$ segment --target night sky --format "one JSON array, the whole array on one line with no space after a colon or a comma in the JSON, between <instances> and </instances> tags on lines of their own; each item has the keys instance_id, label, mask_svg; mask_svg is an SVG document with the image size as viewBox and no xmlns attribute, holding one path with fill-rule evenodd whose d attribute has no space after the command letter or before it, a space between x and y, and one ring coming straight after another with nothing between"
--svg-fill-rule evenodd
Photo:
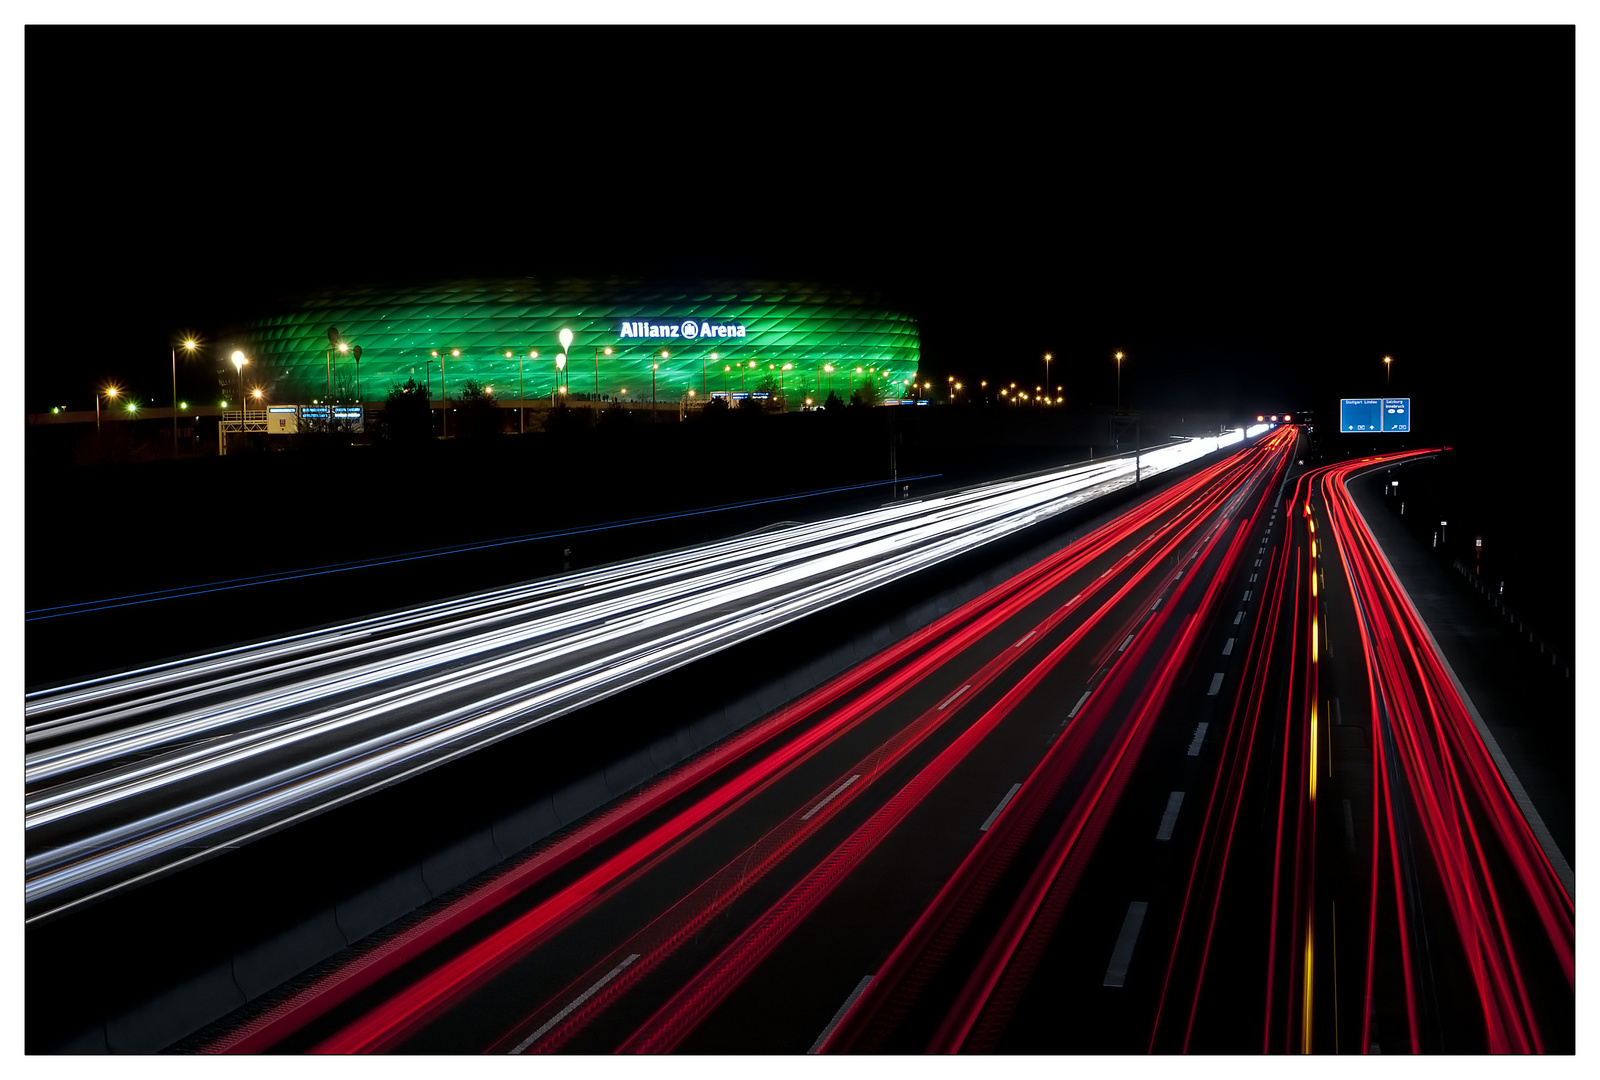
<instances>
[{"instance_id":1,"label":"night sky","mask_svg":"<svg viewBox=\"0 0 1600 1080\"><path fill-rule=\"evenodd\" d=\"M1412 396L1418 420L1441 438L1463 438L1531 387L1568 410L1574 389L1574 32L1570 27L1412 28L31 28L27 30L27 409L91 408L94 383L110 378L164 399L172 338L187 329L210 339L289 292L332 284L509 275L624 275L814 280L877 291L922 319L925 376L1039 380L1044 351L1073 404L1111 403L1116 349L1125 350L1124 396L1143 409L1334 409L1338 397L1382 393L1384 354L1395 356L1392 393ZM202 393L223 358L212 354L179 377Z\"/></svg>"}]
</instances>

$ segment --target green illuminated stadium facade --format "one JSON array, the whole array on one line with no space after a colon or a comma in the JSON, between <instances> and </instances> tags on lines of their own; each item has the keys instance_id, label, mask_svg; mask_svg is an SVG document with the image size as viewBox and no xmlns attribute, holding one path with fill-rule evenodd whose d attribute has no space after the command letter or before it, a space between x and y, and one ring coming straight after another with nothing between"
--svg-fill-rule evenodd
<instances>
[{"instance_id":1,"label":"green illuminated stadium facade","mask_svg":"<svg viewBox=\"0 0 1600 1080\"><path fill-rule=\"evenodd\" d=\"M844 290L804 284L748 282L663 286L631 281L547 281L524 279L459 281L420 287L341 289L306 297L288 311L252 322L223 355L239 347L251 361L245 375L274 403L308 404L326 397L331 380L336 400L352 397L358 374L353 348L360 345L359 398L381 402L395 384L426 380L433 401L444 391L455 401L468 379L489 387L503 404L522 399L531 403L564 392L569 400L650 401L652 368L658 402L697 401L718 393L781 387L791 409L835 391L843 399L866 381L877 385L879 398L910 396L920 360L916 319ZM566 354L564 371L558 372L557 354ZM562 331L571 332L569 348L562 345Z\"/></svg>"}]
</instances>

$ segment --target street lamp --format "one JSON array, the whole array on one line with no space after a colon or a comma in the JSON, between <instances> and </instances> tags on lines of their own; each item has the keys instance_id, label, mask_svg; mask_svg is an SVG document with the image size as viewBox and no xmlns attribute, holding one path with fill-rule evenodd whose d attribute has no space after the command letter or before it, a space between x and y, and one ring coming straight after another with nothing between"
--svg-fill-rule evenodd
<instances>
[{"instance_id":1,"label":"street lamp","mask_svg":"<svg viewBox=\"0 0 1600 1080\"><path fill-rule=\"evenodd\" d=\"M660 365L659 363L653 363L652 368L652 425L656 419L656 373ZM670 353L664 349L661 354L661 359L664 360L668 359Z\"/></svg>"},{"instance_id":2,"label":"street lamp","mask_svg":"<svg viewBox=\"0 0 1600 1080\"><path fill-rule=\"evenodd\" d=\"M178 431L178 401L176 391L176 345L172 349L172 383L174 407L173 412L173 451L175 456L177 451ZM186 340L182 343L187 352L192 353L198 343L192 338Z\"/></svg>"},{"instance_id":3,"label":"street lamp","mask_svg":"<svg viewBox=\"0 0 1600 1080\"><path fill-rule=\"evenodd\" d=\"M1115 353L1115 358L1117 366L1117 396L1116 411L1120 413L1120 366L1124 356L1123 352L1119 351Z\"/></svg>"},{"instance_id":4,"label":"street lamp","mask_svg":"<svg viewBox=\"0 0 1600 1080\"><path fill-rule=\"evenodd\" d=\"M523 395L523 373L524 359L519 356L519 434L525 434L525 399ZM538 355L537 350L531 350L527 358L537 359Z\"/></svg>"},{"instance_id":5,"label":"street lamp","mask_svg":"<svg viewBox=\"0 0 1600 1080\"><path fill-rule=\"evenodd\" d=\"M595 368L594 398L597 403L599 401L598 386L598 358L602 350L596 346L594 358ZM606 347L603 349L604 355L611 356L613 351L611 347Z\"/></svg>"},{"instance_id":6,"label":"street lamp","mask_svg":"<svg viewBox=\"0 0 1600 1080\"><path fill-rule=\"evenodd\" d=\"M1389 383L1392 360L1390 356L1386 356L1382 359L1385 365L1386 385L1386 396L1389 388Z\"/></svg>"},{"instance_id":7,"label":"street lamp","mask_svg":"<svg viewBox=\"0 0 1600 1080\"><path fill-rule=\"evenodd\" d=\"M235 350L232 354L231 361L234 365L239 376L241 391L240 395L241 401L241 409L243 409L243 402L246 396L242 376L242 369L249 361L240 350Z\"/></svg>"},{"instance_id":8,"label":"street lamp","mask_svg":"<svg viewBox=\"0 0 1600 1080\"><path fill-rule=\"evenodd\" d=\"M784 381L783 372L790 371L793 367L793 363L785 363L781 368L779 372L780 386L780 399L785 399Z\"/></svg>"},{"instance_id":9,"label":"street lamp","mask_svg":"<svg viewBox=\"0 0 1600 1080\"><path fill-rule=\"evenodd\" d=\"M100 402L102 395L109 400L115 400L120 392L118 387L111 385L96 393L96 419L97 435L100 430Z\"/></svg>"},{"instance_id":10,"label":"street lamp","mask_svg":"<svg viewBox=\"0 0 1600 1080\"><path fill-rule=\"evenodd\" d=\"M706 370L705 365L707 357L703 354L702 359L702 383L701 394L703 397L706 393ZM712 361L716 361L719 353L711 352L708 357Z\"/></svg>"},{"instance_id":11,"label":"street lamp","mask_svg":"<svg viewBox=\"0 0 1600 1080\"><path fill-rule=\"evenodd\" d=\"M329 344L325 351L326 398L325 403L329 409L328 418L331 431L331 401L332 397L331 388L331 353L334 346L338 344L338 332L336 326L330 326L328 333ZM236 357L241 354L235 353Z\"/></svg>"}]
</instances>

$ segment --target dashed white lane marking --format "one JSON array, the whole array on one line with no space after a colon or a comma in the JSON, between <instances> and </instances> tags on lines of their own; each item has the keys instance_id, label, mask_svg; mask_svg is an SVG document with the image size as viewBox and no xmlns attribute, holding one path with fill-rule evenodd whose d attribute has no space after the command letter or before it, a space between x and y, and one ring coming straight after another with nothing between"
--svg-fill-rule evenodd
<instances>
[{"instance_id":1,"label":"dashed white lane marking","mask_svg":"<svg viewBox=\"0 0 1600 1080\"><path fill-rule=\"evenodd\" d=\"M1208 722L1200 722L1197 726L1195 734L1187 752L1187 756L1198 756L1201 747L1208 727Z\"/></svg>"},{"instance_id":2,"label":"dashed white lane marking","mask_svg":"<svg viewBox=\"0 0 1600 1080\"><path fill-rule=\"evenodd\" d=\"M1130 633L1118 650L1119 653L1125 650L1132 640L1134 635Z\"/></svg>"},{"instance_id":3,"label":"dashed white lane marking","mask_svg":"<svg viewBox=\"0 0 1600 1080\"><path fill-rule=\"evenodd\" d=\"M1020 648L1035 635L1038 631L1030 631L1014 644L1013 648Z\"/></svg>"},{"instance_id":4,"label":"dashed white lane marking","mask_svg":"<svg viewBox=\"0 0 1600 1080\"><path fill-rule=\"evenodd\" d=\"M807 1054L817 1054L824 1043L873 979L874 975L867 975L859 982L808 1051Z\"/></svg>"},{"instance_id":5,"label":"dashed white lane marking","mask_svg":"<svg viewBox=\"0 0 1600 1080\"><path fill-rule=\"evenodd\" d=\"M1222 651L1222 655L1231 655L1232 650L1236 640L1235 638L1228 638Z\"/></svg>"},{"instance_id":6,"label":"dashed white lane marking","mask_svg":"<svg viewBox=\"0 0 1600 1080\"><path fill-rule=\"evenodd\" d=\"M965 684L946 699L938 706L938 710L943 710L970 689L970 684Z\"/></svg>"},{"instance_id":7,"label":"dashed white lane marking","mask_svg":"<svg viewBox=\"0 0 1600 1080\"><path fill-rule=\"evenodd\" d=\"M1155 611L1159 607L1162 598L1158 598L1152 606L1150 610Z\"/></svg>"},{"instance_id":8,"label":"dashed white lane marking","mask_svg":"<svg viewBox=\"0 0 1600 1080\"><path fill-rule=\"evenodd\" d=\"M1343 799L1343 821L1346 841L1348 850L1352 853L1356 852L1351 802L1347 799Z\"/></svg>"},{"instance_id":9,"label":"dashed white lane marking","mask_svg":"<svg viewBox=\"0 0 1600 1080\"><path fill-rule=\"evenodd\" d=\"M1086 690L1077 702L1069 712L1068 719L1072 719L1086 701L1092 691Z\"/></svg>"},{"instance_id":10,"label":"dashed white lane marking","mask_svg":"<svg viewBox=\"0 0 1600 1080\"><path fill-rule=\"evenodd\" d=\"M1170 794L1168 803L1160 823L1156 837L1157 841L1165 841L1170 840L1182 801L1184 793L1180 791L1175 791Z\"/></svg>"},{"instance_id":11,"label":"dashed white lane marking","mask_svg":"<svg viewBox=\"0 0 1600 1080\"><path fill-rule=\"evenodd\" d=\"M1129 965L1148 906L1147 902L1135 901L1130 904L1103 980L1103 987L1122 987L1125 983Z\"/></svg>"},{"instance_id":12,"label":"dashed white lane marking","mask_svg":"<svg viewBox=\"0 0 1600 1080\"><path fill-rule=\"evenodd\" d=\"M1257 578L1257 574L1253 573L1249 580L1253 584Z\"/></svg>"},{"instance_id":13,"label":"dashed white lane marking","mask_svg":"<svg viewBox=\"0 0 1600 1080\"><path fill-rule=\"evenodd\" d=\"M1232 625L1239 625L1242 620L1243 612L1241 611L1237 613Z\"/></svg>"},{"instance_id":14,"label":"dashed white lane marking","mask_svg":"<svg viewBox=\"0 0 1600 1080\"><path fill-rule=\"evenodd\" d=\"M1253 565L1257 566L1261 565L1262 559L1258 558Z\"/></svg>"},{"instance_id":15,"label":"dashed white lane marking","mask_svg":"<svg viewBox=\"0 0 1600 1080\"><path fill-rule=\"evenodd\" d=\"M1215 673L1208 692L1208 696L1214 696L1218 694L1224 677L1222 672Z\"/></svg>"},{"instance_id":16,"label":"dashed white lane marking","mask_svg":"<svg viewBox=\"0 0 1600 1080\"><path fill-rule=\"evenodd\" d=\"M1334 723L1337 726L1342 726L1342 718L1339 699L1336 697L1331 700L1331 705Z\"/></svg>"},{"instance_id":17,"label":"dashed white lane marking","mask_svg":"<svg viewBox=\"0 0 1600 1080\"><path fill-rule=\"evenodd\" d=\"M1247 590L1245 593L1243 598L1244 602L1248 602L1250 599L1252 594L1252 590Z\"/></svg>"},{"instance_id":18,"label":"dashed white lane marking","mask_svg":"<svg viewBox=\"0 0 1600 1080\"><path fill-rule=\"evenodd\" d=\"M1020 790L1021 782L1014 784L993 811L983 823L980 828L980 832L986 832L995 822L1014 796Z\"/></svg>"},{"instance_id":19,"label":"dashed white lane marking","mask_svg":"<svg viewBox=\"0 0 1600 1080\"><path fill-rule=\"evenodd\" d=\"M860 779L861 774L855 774L841 784L817 803L801 817L802 821L808 820L855 782Z\"/></svg>"},{"instance_id":20,"label":"dashed white lane marking","mask_svg":"<svg viewBox=\"0 0 1600 1080\"><path fill-rule=\"evenodd\" d=\"M635 953L630 955L576 998L552 1018L508 1052L509 1055L517 1055L521 1053L595 994L633 962L638 959L640 954Z\"/></svg>"}]
</instances>

